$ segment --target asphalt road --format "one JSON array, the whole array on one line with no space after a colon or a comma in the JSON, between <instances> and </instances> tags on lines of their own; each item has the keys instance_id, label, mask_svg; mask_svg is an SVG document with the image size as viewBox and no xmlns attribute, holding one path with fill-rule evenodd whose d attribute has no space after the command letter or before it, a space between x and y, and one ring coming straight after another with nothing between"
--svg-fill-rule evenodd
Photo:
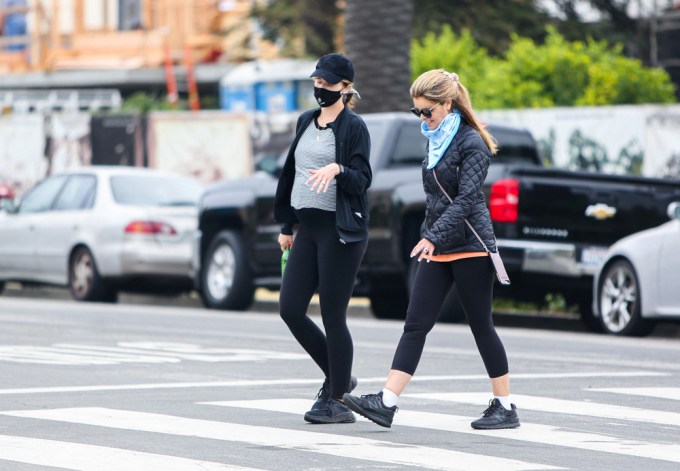
<instances>
[{"instance_id":1,"label":"asphalt road","mask_svg":"<svg viewBox=\"0 0 680 471\"><path fill-rule=\"evenodd\" d=\"M142 305L133 298L116 305L79 304L67 300L23 298L11 295L0 297L0 378L0 470L56 469L165 471L258 469L269 470L427 469L496 470L571 469L592 470L680 469L680 343L677 338L615 338L576 331L517 327L499 327L511 362L513 394L523 426L514 430L482 432L471 429L468 423L481 415L489 398L489 386L472 338L466 325L437 325L430 336L418 373L402 398L393 428L385 429L360 419L354 424L320 426L304 423L302 416L322 383L322 375L296 344L275 312L226 313L185 306ZM359 378L358 394L373 393L381 387L402 328L401 322L377 321L362 313L359 305L349 319L355 345L354 372Z\"/></svg>"},{"instance_id":2,"label":"asphalt road","mask_svg":"<svg viewBox=\"0 0 680 471\"><path fill-rule=\"evenodd\" d=\"M588 332L576 314L560 312L543 312L518 311L514 312L494 312L494 321L497 326L506 327L522 327L532 329L544 329L556 331L581 332ZM195 308L200 309L204 307L196 292L175 297L159 296L125 293L119 294L119 304L166 306ZM70 296L67 289L63 288L41 286L22 288L20 284L10 283L4 292L3 296L12 298L70 300ZM261 288L256 291L255 302L250 311L255 312L278 313L278 293ZM370 301L366 298L352 298L348 311L349 318L375 319L370 309ZM680 322L674 321L659 322L649 338L671 338L680 339ZM318 315L320 311L316 296L311 303L309 313Z\"/></svg>"}]
</instances>

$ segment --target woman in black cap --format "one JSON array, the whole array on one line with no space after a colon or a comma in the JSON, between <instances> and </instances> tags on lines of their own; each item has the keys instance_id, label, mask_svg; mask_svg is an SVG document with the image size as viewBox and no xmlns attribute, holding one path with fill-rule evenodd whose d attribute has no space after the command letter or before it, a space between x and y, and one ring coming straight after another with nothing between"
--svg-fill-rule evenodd
<instances>
[{"instance_id":1,"label":"woman in black cap","mask_svg":"<svg viewBox=\"0 0 680 471\"><path fill-rule=\"evenodd\" d=\"M349 108L356 92L352 88L354 69L349 59L341 54L330 54L322 56L311 76L314 80L314 95L320 107L303 113L298 119L295 136L282 171L275 198L275 218L282 228L278 240L281 250L291 248L280 291L280 314L296 339L323 371L325 379L312 407L304 416L306 421L314 423L350 423L355 421L354 415L341 401L342 396L356 387L356 378L352 377L353 343L346 321L346 313L359 266L367 247L368 218L367 191L371 183L372 173L369 162L370 140L365 122ZM318 289L324 332L306 315L310 300ZM296 224L298 233L293 238L293 228Z\"/></svg>"}]
</instances>

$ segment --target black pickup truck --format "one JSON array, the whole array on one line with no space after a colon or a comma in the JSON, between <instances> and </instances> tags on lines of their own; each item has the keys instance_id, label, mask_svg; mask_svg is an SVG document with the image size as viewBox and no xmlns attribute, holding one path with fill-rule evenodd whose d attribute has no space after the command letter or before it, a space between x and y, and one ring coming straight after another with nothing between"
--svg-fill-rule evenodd
<instances>
[{"instance_id":1,"label":"black pickup truck","mask_svg":"<svg viewBox=\"0 0 680 471\"><path fill-rule=\"evenodd\" d=\"M547 293L561 293L569 303L578 303L585 323L594 327L598 325L591 316L592 276L607 247L621 237L665 222L668 203L680 199L680 182L639 177L617 176L543 168L536 144L528 131L512 127L490 124L489 129L499 142L500 152L493 158L485 184L485 190L501 253L512 282L508 287L497 285L496 296L542 303ZM369 296L374 314L381 318L399 318L405 315L409 288L415 262L407 256L417 240L424 215L425 196L422 188L421 166L425 153L425 139L420 132L418 120L408 113L382 113L364 115L372 140L371 161L374 177L369 193L370 217L368 249L355 287L355 295ZM277 289L280 283L280 252L276 240L280 230L273 217L273 199L277 182L277 170L273 167L269 172L259 171L249 178L215 184L205 193L200 204L199 229L196 241L194 263L196 286L208 308L246 310L252 302L256 286ZM441 320L460 320L463 314L453 288L440 315Z\"/></svg>"}]
</instances>

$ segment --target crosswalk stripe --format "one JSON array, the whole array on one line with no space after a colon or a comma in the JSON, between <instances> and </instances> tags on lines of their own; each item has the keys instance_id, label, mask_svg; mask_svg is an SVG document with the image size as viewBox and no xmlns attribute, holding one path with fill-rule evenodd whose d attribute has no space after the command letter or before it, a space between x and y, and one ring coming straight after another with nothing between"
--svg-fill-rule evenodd
<instances>
[{"instance_id":1,"label":"crosswalk stripe","mask_svg":"<svg viewBox=\"0 0 680 471\"><path fill-rule=\"evenodd\" d=\"M344 435L229 423L149 413L92 407L94 408L73 408L42 410L5 411L0 414L18 417L41 419L121 429L248 443L256 445L319 453L369 461L442 470L461 470L500 469L508 471L563 469L556 467L510 459L485 456L455 451Z\"/></svg>"},{"instance_id":2,"label":"crosswalk stripe","mask_svg":"<svg viewBox=\"0 0 680 471\"><path fill-rule=\"evenodd\" d=\"M591 388L585 389L589 391L606 392L618 394L633 395L659 398L675 400L680 400L680 388L668 387L649 387L645 388L639 387L641 388Z\"/></svg>"},{"instance_id":3,"label":"crosswalk stripe","mask_svg":"<svg viewBox=\"0 0 680 471\"><path fill-rule=\"evenodd\" d=\"M604 418L620 420L635 421L665 425L680 426L680 413L637 408L585 401L577 401L525 395L513 394L512 399L519 409L574 415ZM485 393L420 393L403 395L410 397L473 404L484 404L489 398L489 392Z\"/></svg>"},{"instance_id":4,"label":"crosswalk stripe","mask_svg":"<svg viewBox=\"0 0 680 471\"><path fill-rule=\"evenodd\" d=\"M0 435L0 460L10 461L80 471L110 471L122 469L152 471L255 471L255 468L248 468L217 463L115 448L58 441L23 437Z\"/></svg>"},{"instance_id":5,"label":"crosswalk stripe","mask_svg":"<svg viewBox=\"0 0 680 471\"><path fill-rule=\"evenodd\" d=\"M519 429L486 431L472 429L470 425L472 418L445 414L413 411L400 409L395 418L395 425L476 435L483 435L499 438L595 451L675 462L680 464L680 445L662 444L637 440L632 440L591 433L567 431L559 427L527 423L523 421ZM204 402L200 404L289 413L301 415L309 408L309 399L275 399L273 400L259 400ZM358 420L368 421L362 417L357 417Z\"/></svg>"},{"instance_id":6,"label":"crosswalk stripe","mask_svg":"<svg viewBox=\"0 0 680 471\"><path fill-rule=\"evenodd\" d=\"M68 386L29 388L0 389L0 395L25 394L41 394L81 392L128 390L171 389L223 387L301 385L319 385L323 381L318 378L311 379L285 378L284 379L262 380L245 380L202 382L172 383L145 383L112 385ZM513 374L513 380L522 379L581 378L596 377L646 377L669 376L668 373L634 371L632 372L569 373ZM478 375L458 375L418 376L413 378L411 382L459 381L470 380L486 380L488 376ZM384 384L385 376L369 378L359 378L361 384L373 383Z\"/></svg>"},{"instance_id":7,"label":"crosswalk stripe","mask_svg":"<svg viewBox=\"0 0 680 471\"><path fill-rule=\"evenodd\" d=\"M188 344L141 342L122 342L117 346L104 346L81 344L69 344L65 343L48 346L14 345L0 346L0 361L19 363L52 364L57 365L112 365L126 363L177 363L184 360L208 362L231 362L277 360L304 360L308 358L305 354L265 350L243 349L232 348L226 349L206 349L196 345Z\"/></svg>"}]
</instances>

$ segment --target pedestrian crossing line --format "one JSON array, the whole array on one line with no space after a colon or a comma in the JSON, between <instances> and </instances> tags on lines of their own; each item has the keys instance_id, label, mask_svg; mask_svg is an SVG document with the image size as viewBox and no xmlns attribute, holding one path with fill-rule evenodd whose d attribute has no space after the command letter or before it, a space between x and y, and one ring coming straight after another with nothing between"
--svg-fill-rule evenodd
<instances>
[{"instance_id":1,"label":"pedestrian crossing line","mask_svg":"<svg viewBox=\"0 0 680 471\"><path fill-rule=\"evenodd\" d=\"M284 378L282 379L260 380L245 380L202 382L170 383L145 383L110 385L68 386L24 388L0 389L0 395L22 394L43 394L81 392L95 392L106 391L129 390L171 389L225 387L300 385L319 385L323 380L318 378L310 379ZM629 372L608 372L560 373L513 374L513 380L522 379L544 379L606 377L648 377L669 376L668 373L636 371ZM442 375L440 376L419 376L412 378L411 382L461 381L468 380L489 380L486 375ZM384 384L385 376L365 378L358 379L363 384L369 384L373 383Z\"/></svg>"},{"instance_id":2,"label":"pedestrian crossing line","mask_svg":"<svg viewBox=\"0 0 680 471\"><path fill-rule=\"evenodd\" d=\"M633 395L658 398L674 400L680 400L680 388L668 387L650 387L644 388L587 388L583 390L589 391L606 392L618 394Z\"/></svg>"},{"instance_id":3,"label":"pedestrian crossing line","mask_svg":"<svg viewBox=\"0 0 680 471\"><path fill-rule=\"evenodd\" d=\"M65 365L116 365L126 363L178 363L185 360L208 362L257 362L269 360L303 360L308 358L305 354L265 350L229 348L204 348L199 345L161 342L121 342L117 346L113 346L63 343L46 346L16 345L0 346L0 361L18 363Z\"/></svg>"},{"instance_id":4,"label":"pedestrian crossing line","mask_svg":"<svg viewBox=\"0 0 680 471\"><path fill-rule=\"evenodd\" d=\"M667 461L680 463L680 444L661 444L645 441L624 439L611 436L584 432L567 431L560 427L522 422L518 429L485 431L472 429L470 423L474 418L437 413L412 411L400 409L395 416L395 425L475 435L482 435L518 441L550 445ZM310 401L306 399L274 399L272 400L258 400L203 402L198 404L288 413L301 416L309 409ZM357 420L369 421L358 415Z\"/></svg>"},{"instance_id":5,"label":"pedestrian crossing line","mask_svg":"<svg viewBox=\"0 0 680 471\"><path fill-rule=\"evenodd\" d=\"M526 395L512 394L512 399L519 409L574 415L631 421L635 421L680 427L680 413L622 406L584 401L577 401ZM487 393L427 393L407 394L403 396L471 404L484 404L491 396Z\"/></svg>"},{"instance_id":6,"label":"pedestrian crossing line","mask_svg":"<svg viewBox=\"0 0 680 471\"><path fill-rule=\"evenodd\" d=\"M92 407L76 408L5 411L0 414L17 417L47 420L128 430L246 443L254 445L325 454L375 462L440 470L456 470L475 471L481 469L501 469L505 471L520 471L565 469L557 467L511 459L493 457L449 450L345 435L230 423L150 413Z\"/></svg>"},{"instance_id":7,"label":"pedestrian crossing line","mask_svg":"<svg viewBox=\"0 0 680 471\"><path fill-rule=\"evenodd\" d=\"M132 470L157 471L257 471L256 468L249 468L218 463L149 453L101 446L23 437L0 435L0 460L81 471Z\"/></svg>"}]
</instances>

